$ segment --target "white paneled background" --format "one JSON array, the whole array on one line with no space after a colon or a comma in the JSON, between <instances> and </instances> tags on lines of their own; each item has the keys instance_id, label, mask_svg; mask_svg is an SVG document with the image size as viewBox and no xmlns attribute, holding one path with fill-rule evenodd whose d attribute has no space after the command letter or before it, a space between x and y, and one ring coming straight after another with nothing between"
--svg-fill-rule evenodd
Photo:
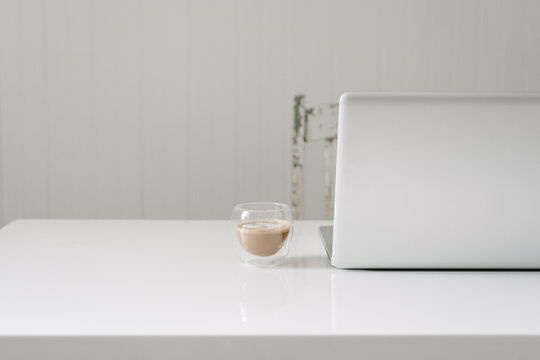
<instances>
[{"instance_id":1,"label":"white paneled background","mask_svg":"<svg viewBox=\"0 0 540 360\"><path fill-rule=\"evenodd\" d=\"M448 0L340 1L277 0L73 0L0 0L0 225L17 218L227 218L234 203L252 200L290 201L290 142L292 130L292 99L295 94L306 93L309 106L336 101L344 91L540 91L540 0ZM323 147L316 144L308 148L307 217L323 217Z\"/></svg>"}]
</instances>

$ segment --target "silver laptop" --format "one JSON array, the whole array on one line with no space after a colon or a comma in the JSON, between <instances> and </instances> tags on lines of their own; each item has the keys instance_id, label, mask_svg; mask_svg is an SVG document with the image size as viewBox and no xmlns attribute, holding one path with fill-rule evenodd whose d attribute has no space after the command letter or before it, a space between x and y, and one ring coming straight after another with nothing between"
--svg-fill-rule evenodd
<instances>
[{"instance_id":1,"label":"silver laptop","mask_svg":"<svg viewBox=\"0 0 540 360\"><path fill-rule=\"evenodd\" d=\"M340 98L334 227L320 229L333 266L341 268L394 269L448 268L453 269L540 269L540 97L535 95L435 95L431 94L405 95L345 94Z\"/></svg>"}]
</instances>

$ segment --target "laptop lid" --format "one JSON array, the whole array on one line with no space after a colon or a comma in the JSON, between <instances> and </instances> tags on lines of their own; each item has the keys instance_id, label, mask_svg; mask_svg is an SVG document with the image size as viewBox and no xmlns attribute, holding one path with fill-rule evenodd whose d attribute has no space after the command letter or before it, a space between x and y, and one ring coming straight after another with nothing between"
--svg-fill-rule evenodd
<instances>
[{"instance_id":1,"label":"laptop lid","mask_svg":"<svg viewBox=\"0 0 540 360\"><path fill-rule=\"evenodd\" d=\"M340 98L332 265L344 268L540 268L540 97L533 95L395 95L345 94Z\"/></svg>"}]
</instances>

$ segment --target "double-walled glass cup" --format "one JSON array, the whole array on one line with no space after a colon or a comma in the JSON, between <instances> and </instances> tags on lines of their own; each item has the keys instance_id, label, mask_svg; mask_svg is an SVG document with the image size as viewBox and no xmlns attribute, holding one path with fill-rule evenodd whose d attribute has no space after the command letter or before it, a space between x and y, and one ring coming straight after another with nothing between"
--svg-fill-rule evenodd
<instances>
[{"instance_id":1,"label":"double-walled glass cup","mask_svg":"<svg viewBox=\"0 0 540 360\"><path fill-rule=\"evenodd\" d=\"M280 264L288 254L290 241L293 234L293 222L291 210L286 204L266 202L258 202L256 203L245 203L236 205L233 210L232 217L233 233L234 231L233 239L234 245L240 257L245 263L250 265L268 267Z\"/></svg>"}]
</instances>

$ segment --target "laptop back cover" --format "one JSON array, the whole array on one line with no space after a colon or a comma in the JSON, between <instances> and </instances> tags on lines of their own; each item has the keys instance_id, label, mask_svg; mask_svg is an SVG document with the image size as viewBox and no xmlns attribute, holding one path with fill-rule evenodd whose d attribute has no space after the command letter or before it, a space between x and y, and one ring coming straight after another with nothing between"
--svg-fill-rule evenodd
<instances>
[{"instance_id":1,"label":"laptop back cover","mask_svg":"<svg viewBox=\"0 0 540 360\"><path fill-rule=\"evenodd\" d=\"M345 268L540 268L540 97L530 95L384 95L344 94L340 102L332 265Z\"/></svg>"}]
</instances>

